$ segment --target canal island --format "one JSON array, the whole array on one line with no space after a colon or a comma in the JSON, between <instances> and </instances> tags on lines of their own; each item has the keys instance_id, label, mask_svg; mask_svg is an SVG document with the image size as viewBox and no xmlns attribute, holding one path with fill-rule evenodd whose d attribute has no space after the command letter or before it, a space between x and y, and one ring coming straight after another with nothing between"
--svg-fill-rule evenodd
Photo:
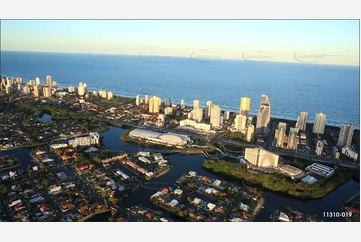
<instances>
[{"instance_id":1,"label":"canal island","mask_svg":"<svg viewBox=\"0 0 361 242\"><path fill-rule=\"evenodd\" d=\"M257 213L262 207L264 200L258 195L244 191L239 187L221 180L216 179L212 179L206 176L198 175L195 171L191 171L185 174L177 180L177 187L165 187L151 196L151 201L159 207L173 213L187 221L195 221L212 222L216 221L221 222L229 221L233 222L252 221Z\"/></svg>"}]
</instances>

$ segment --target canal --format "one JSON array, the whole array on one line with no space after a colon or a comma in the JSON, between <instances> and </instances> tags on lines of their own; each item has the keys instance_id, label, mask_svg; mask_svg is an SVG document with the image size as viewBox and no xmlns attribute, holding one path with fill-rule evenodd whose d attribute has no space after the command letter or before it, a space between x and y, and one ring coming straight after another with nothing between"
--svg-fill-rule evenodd
<instances>
[{"instance_id":1,"label":"canal","mask_svg":"<svg viewBox=\"0 0 361 242\"><path fill-rule=\"evenodd\" d=\"M322 218L323 212L335 212L340 211L343 202L360 190L359 183L351 179L341 187L322 198L308 201L304 201L287 196L268 191L262 192L265 199L264 207L255 218L255 221L262 222L269 222L271 214L280 207L285 207L289 206L293 209L307 214L316 215L325 221L346 221L341 218ZM142 182L140 187L132 193L124 200L120 204L121 207L128 208L126 207L141 205L156 210L160 210L150 202L150 196L154 194L161 187L173 185L178 178L183 174L189 171L195 171L202 175L208 176L214 178L222 179L222 177L212 174L203 169L202 164L205 158L201 155L187 155L174 154L165 157L171 162L172 166L171 170L163 176L150 181ZM140 150L149 150L146 148L142 148L132 145L126 145L120 140L120 136L127 130L110 126L110 129L100 134L103 138L104 145L110 149L131 152L136 152ZM21 168L26 169L28 165L32 165L31 158L27 149L15 149L12 150L0 152L0 156L15 154L21 162ZM108 214L101 214L93 217L90 221L108 221ZM129 173L126 169L122 169L124 172ZM167 212L163 215L167 216ZM242 186L241 182L239 185ZM175 220L174 218L169 218Z\"/></svg>"},{"instance_id":2,"label":"canal","mask_svg":"<svg viewBox=\"0 0 361 242\"><path fill-rule=\"evenodd\" d=\"M351 179L341 187L322 198L305 201L284 195L278 194L271 192L262 192L265 199L264 209L262 209L256 217L254 221L265 222L270 221L269 217L277 208L289 206L293 209L312 215L314 214L325 221L345 221L341 218L322 218L323 212L330 211L340 211L343 202L361 189L359 183ZM121 204L122 207L128 207L141 204L154 210L160 210L149 201L150 196L154 194L158 189L164 186L173 185L178 178L183 174L189 171L195 171L200 174L215 178L222 179L222 177L212 174L203 169L202 164L205 158L201 155L170 155L165 157L171 161L172 168L168 173L161 177L147 182L143 182L141 187L128 196ZM120 128L112 127L108 130L100 135L104 137L103 144L111 149L133 152L140 151L139 147L123 144L119 138L125 131Z\"/></svg>"}]
</instances>

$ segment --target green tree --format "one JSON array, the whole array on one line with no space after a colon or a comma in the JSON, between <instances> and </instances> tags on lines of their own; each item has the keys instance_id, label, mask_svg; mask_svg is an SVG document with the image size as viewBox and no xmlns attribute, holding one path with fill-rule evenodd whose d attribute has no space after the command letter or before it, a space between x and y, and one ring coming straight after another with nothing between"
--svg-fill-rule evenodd
<instances>
[{"instance_id":1,"label":"green tree","mask_svg":"<svg viewBox=\"0 0 361 242\"><path fill-rule=\"evenodd\" d=\"M7 192L7 188L4 184L0 184L0 194L5 195Z\"/></svg>"},{"instance_id":2,"label":"green tree","mask_svg":"<svg viewBox=\"0 0 361 242\"><path fill-rule=\"evenodd\" d=\"M43 179L42 181L42 185L46 188L48 188L50 186L49 181L48 179Z\"/></svg>"}]
</instances>

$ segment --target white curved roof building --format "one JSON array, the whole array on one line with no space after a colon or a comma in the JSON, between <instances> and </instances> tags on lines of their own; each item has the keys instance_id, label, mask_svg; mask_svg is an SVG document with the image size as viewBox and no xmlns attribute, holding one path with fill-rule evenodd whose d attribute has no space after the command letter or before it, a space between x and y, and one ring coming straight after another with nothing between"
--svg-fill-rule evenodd
<instances>
[{"instance_id":1,"label":"white curved roof building","mask_svg":"<svg viewBox=\"0 0 361 242\"><path fill-rule=\"evenodd\" d=\"M161 133L149 130L141 129L134 129L129 133L129 137L133 138L137 138L146 139L150 141L170 145L184 145L191 140L189 137L185 135L176 134L172 133Z\"/></svg>"}]
</instances>

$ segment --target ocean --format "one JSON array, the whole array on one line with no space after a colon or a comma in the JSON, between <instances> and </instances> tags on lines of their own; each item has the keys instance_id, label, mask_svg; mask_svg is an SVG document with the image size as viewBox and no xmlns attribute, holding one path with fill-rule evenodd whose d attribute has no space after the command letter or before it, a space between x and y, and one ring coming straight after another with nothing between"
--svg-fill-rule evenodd
<instances>
[{"instance_id":1,"label":"ocean","mask_svg":"<svg viewBox=\"0 0 361 242\"><path fill-rule=\"evenodd\" d=\"M251 98L251 114L257 114L262 94L267 95L270 100L272 117L296 120L301 111L309 112L308 122L313 122L316 113L322 112L327 115L327 125L340 126L345 123L354 124L358 130L360 126L360 75L359 66L323 65L319 63L313 64L301 62L297 63L284 63L268 61L258 62L244 59L240 60L225 60L220 58L206 59L201 56L179 57L167 57L141 54L132 56L126 55L102 55L96 54L46 53L1 51L1 76L21 77L26 81L39 77L43 85L46 75L51 75L60 87L78 86L79 81L87 83L89 90L102 90L111 91L117 95L131 97L149 95L157 95L164 99L170 96L172 103L180 103L181 98L185 100L187 105L192 105L194 99L199 99L204 107L208 100L212 100L214 105L220 105L223 110L239 112L240 98L245 96Z\"/></svg>"}]
</instances>

